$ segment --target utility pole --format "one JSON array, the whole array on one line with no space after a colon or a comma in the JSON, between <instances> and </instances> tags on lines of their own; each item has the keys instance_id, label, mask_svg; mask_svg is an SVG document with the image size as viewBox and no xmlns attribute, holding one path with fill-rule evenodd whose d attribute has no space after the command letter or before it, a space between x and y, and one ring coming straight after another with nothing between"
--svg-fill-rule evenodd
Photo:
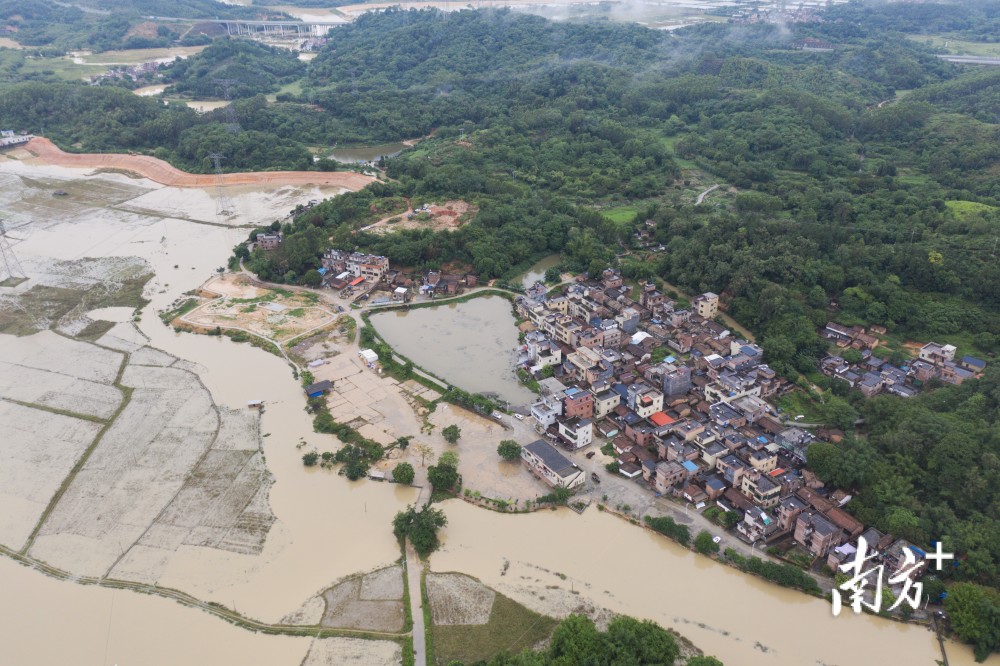
<instances>
[{"instance_id":1,"label":"utility pole","mask_svg":"<svg viewBox=\"0 0 1000 666\"><path fill-rule=\"evenodd\" d=\"M4 273L0 275L0 283L8 280L19 281L28 279L16 256L13 251L8 234L9 229L0 219L0 259L3 265Z\"/></svg>"},{"instance_id":2,"label":"utility pole","mask_svg":"<svg viewBox=\"0 0 1000 666\"><path fill-rule=\"evenodd\" d=\"M241 129L231 97L231 89L240 82L234 79L227 79L217 78L212 81L218 86L221 91L223 96L227 103L225 107L225 113L227 121L226 125L229 131L234 134L239 134Z\"/></svg>"},{"instance_id":3,"label":"utility pole","mask_svg":"<svg viewBox=\"0 0 1000 666\"><path fill-rule=\"evenodd\" d=\"M221 161L225 158L221 154L212 152L207 156L212 159L216 176L216 191L217 213L218 217L224 217L233 212L233 206L231 201L224 191L223 174L222 176Z\"/></svg>"}]
</instances>

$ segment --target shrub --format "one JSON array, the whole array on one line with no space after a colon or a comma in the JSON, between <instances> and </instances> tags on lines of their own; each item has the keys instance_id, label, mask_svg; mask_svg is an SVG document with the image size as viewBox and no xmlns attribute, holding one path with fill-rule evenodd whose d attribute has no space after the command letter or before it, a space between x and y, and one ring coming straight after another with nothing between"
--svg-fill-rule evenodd
<instances>
[{"instance_id":1,"label":"shrub","mask_svg":"<svg viewBox=\"0 0 1000 666\"><path fill-rule=\"evenodd\" d=\"M675 540L686 547L690 542L690 532L687 526L677 524L671 517L654 517L646 516L644 519L647 525L656 531Z\"/></svg>"},{"instance_id":2,"label":"shrub","mask_svg":"<svg viewBox=\"0 0 1000 666\"><path fill-rule=\"evenodd\" d=\"M712 535L708 532L703 530L699 532L695 539L695 547L698 552L705 555L709 555L718 553L720 549L718 544L714 543Z\"/></svg>"}]
</instances>

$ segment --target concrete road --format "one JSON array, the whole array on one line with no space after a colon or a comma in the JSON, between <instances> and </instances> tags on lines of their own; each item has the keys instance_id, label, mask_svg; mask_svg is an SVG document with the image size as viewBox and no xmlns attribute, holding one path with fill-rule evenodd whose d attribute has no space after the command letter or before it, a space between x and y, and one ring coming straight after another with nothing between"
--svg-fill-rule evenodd
<instances>
[{"instance_id":1,"label":"concrete road","mask_svg":"<svg viewBox=\"0 0 1000 666\"><path fill-rule=\"evenodd\" d=\"M407 582L409 589L410 607L413 624L412 633L415 666L427 666L426 653L426 641L423 610L423 604L421 590L421 574L423 565L408 539L405 547L406 555L406 562Z\"/></svg>"},{"instance_id":2,"label":"concrete road","mask_svg":"<svg viewBox=\"0 0 1000 666\"><path fill-rule=\"evenodd\" d=\"M409 590L410 608L413 623L412 634L415 666L427 666L426 653L426 628L424 622L421 576L423 569L423 564L408 538L405 545L407 586ZM430 501L432 488L428 482L421 489L416 505L420 508L426 506Z\"/></svg>"}]
</instances>

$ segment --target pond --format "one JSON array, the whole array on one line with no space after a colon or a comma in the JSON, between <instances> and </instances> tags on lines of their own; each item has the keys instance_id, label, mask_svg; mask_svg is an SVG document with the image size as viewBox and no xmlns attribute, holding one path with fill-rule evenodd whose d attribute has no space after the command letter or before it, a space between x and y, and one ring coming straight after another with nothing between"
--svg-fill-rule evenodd
<instances>
[{"instance_id":1,"label":"pond","mask_svg":"<svg viewBox=\"0 0 1000 666\"><path fill-rule=\"evenodd\" d=\"M525 288L531 287L535 282L544 281L545 272L550 268L557 266L561 260L561 256L556 254L545 257L533 265L521 276L518 279Z\"/></svg>"},{"instance_id":2,"label":"pond","mask_svg":"<svg viewBox=\"0 0 1000 666\"><path fill-rule=\"evenodd\" d=\"M371 323L392 348L429 372L468 392L492 392L516 405L528 404L536 395L519 383L514 373L518 333L509 301L499 296L484 296L460 303L443 304L439 306L381 313L371 316Z\"/></svg>"}]
</instances>

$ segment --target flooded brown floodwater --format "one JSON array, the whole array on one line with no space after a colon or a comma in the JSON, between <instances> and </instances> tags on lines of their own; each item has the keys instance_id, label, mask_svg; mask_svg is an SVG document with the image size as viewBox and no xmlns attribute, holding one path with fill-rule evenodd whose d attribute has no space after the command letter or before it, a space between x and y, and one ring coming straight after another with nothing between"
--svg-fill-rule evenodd
<instances>
[{"instance_id":1,"label":"flooded brown floodwater","mask_svg":"<svg viewBox=\"0 0 1000 666\"><path fill-rule=\"evenodd\" d=\"M518 334L509 301L497 296L483 296L459 303L443 304L439 306L374 314L370 320L379 333L394 349L431 373L467 391L474 392L495 392L502 398L518 405L528 403L536 396L519 383L514 372Z\"/></svg>"},{"instance_id":2,"label":"flooded brown floodwater","mask_svg":"<svg viewBox=\"0 0 1000 666\"><path fill-rule=\"evenodd\" d=\"M450 521L443 533L443 548L431 558L433 571L462 571L537 610L570 611L584 598L613 611L648 618L675 629L729 666L771 666L899 664L933 666L940 655L933 633L925 629L872 617L844 613L834 619L829 603L748 576L682 548L660 536L590 507L581 517L568 510L520 515L489 513L456 499L443 505ZM950 643L947 648L950 664L974 664L970 648ZM986 663L1000 665L1000 656ZM510 561L509 569L503 574L505 561Z\"/></svg>"},{"instance_id":3,"label":"flooded brown floodwater","mask_svg":"<svg viewBox=\"0 0 1000 666\"><path fill-rule=\"evenodd\" d=\"M134 665L149 666L205 665L300 664L307 652L312 639L258 634L238 628L203 612L184 607L167 599L56 580L21 566L6 558L0 558L0 586L4 597L0 605L1 663L22 666L86 664L92 666Z\"/></svg>"},{"instance_id":4,"label":"flooded brown floodwater","mask_svg":"<svg viewBox=\"0 0 1000 666\"><path fill-rule=\"evenodd\" d=\"M400 556L389 526L392 515L415 498L413 490L369 482L351 483L331 472L304 469L297 443L303 440L322 450L337 447L331 438L313 433L298 384L283 361L256 348L223 339L173 333L153 313L208 278L243 232L170 219L141 224L132 217L109 213L38 232L18 247L23 261L34 255L66 258L134 254L147 257L157 272L140 326L153 345L192 363L217 403L241 409L249 399L265 399L267 407L261 421L267 465L276 479L269 498L277 520L259 557L190 546L182 547L159 582L264 621L277 621L337 578L383 566ZM431 558L434 571L464 571L532 606L552 612L572 610L579 599L672 626L730 666L826 664L833 665L884 663L932 666L940 654L929 631L869 617L831 616L828 604L739 574L592 508L581 516L565 511L520 515L497 514L454 501L442 505L449 518L442 551ZM299 665L309 645L308 639L258 635L163 598L57 581L7 560L0 560L0 637L0 664L241 664ZM484 297L456 306L384 315L379 331L393 330L417 347L461 329L485 340L483 357L467 356L461 372L487 377L485 389L498 385L487 373L501 374L517 337L506 300ZM950 643L948 651L952 665L971 666L971 650ZM507 574L501 576L504 558L511 562Z\"/></svg>"}]
</instances>

